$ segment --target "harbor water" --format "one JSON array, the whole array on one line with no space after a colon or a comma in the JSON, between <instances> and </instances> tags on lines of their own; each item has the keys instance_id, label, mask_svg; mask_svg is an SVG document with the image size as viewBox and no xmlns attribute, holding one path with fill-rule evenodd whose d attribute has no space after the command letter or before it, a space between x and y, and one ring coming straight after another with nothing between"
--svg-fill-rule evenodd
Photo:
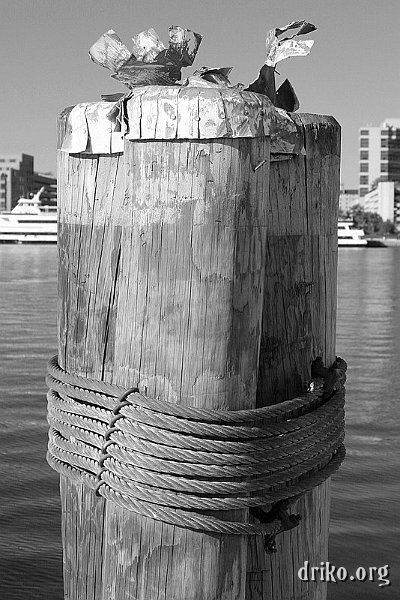
<instances>
[{"instance_id":1,"label":"harbor water","mask_svg":"<svg viewBox=\"0 0 400 600\"><path fill-rule=\"evenodd\" d=\"M357 568L382 567L388 564L390 586L382 585L376 572L373 580L329 583L329 600L385 600L399 598L400 554L399 550L400 528L398 520L400 424L400 247L385 248L341 248L339 254L337 354L345 358L349 365L347 391L347 459L333 481L332 515L330 533L330 564L346 569L349 575L356 573ZM45 458L47 439L46 409L44 375L47 359L56 353L56 247L1 245L0 253L0 517L0 598L7 600L62 600L62 562L58 476L47 465Z\"/></svg>"}]
</instances>

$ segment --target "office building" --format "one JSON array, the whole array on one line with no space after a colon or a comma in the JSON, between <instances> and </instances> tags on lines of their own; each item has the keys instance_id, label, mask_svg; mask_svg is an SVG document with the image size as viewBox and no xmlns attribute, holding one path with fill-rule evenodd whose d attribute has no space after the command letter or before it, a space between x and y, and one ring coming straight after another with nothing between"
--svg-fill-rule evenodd
<instances>
[{"instance_id":1,"label":"office building","mask_svg":"<svg viewBox=\"0 0 400 600\"><path fill-rule=\"evenodd\" d=\"M55 204L57 195L56 188L56 179L50 174L34 173L34 157L26 154L19 154L17 155L0 155L0 211L10 211L17 203L20 197L24 197L28 198L44 186L45 189L41 196L42 202L46 204Z\"/></svg>"},{"instance_id":2,"label":"office building","mask_svg":"<svg viewBox=\"0 0 400 600\"><path fill-rule=\"evenodd\" d=\"M393 222L398 230L400 230L400 183L392 181L388 181L386 182L379 182L376 188L367 193L364 197L364 210L368 212L376 213L380 215L384 222L388 220Z\"/></svg>"},{"instance_id":3,"label":"office building","mask_svg":"<svg viewBox=\"0 0 400 600\"><path fill-rule=\"evenodd\" d=\"M378 181L400 181L400 119L387 118L379 127L362 127L359 131L359 193L360 197L365 196Z\"/></svg>"},{"instance_id":4,"label":"office building","mask_svg":"<svg viewBox=\"0 0 400 600\"><path fill-rule=\"evenodd\" d=\"M25 154L18 155L0 155L0 210L10 211L15 205L20 197L27 197L33 188L33 157Z\"/></svg>"}]
</instances>

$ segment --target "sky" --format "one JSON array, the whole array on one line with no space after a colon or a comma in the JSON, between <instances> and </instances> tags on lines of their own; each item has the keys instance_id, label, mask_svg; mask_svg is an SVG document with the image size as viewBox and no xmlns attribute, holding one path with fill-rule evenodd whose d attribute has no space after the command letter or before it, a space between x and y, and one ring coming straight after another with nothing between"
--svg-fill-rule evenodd
<instances>
[{"instance_id":1,"label":"sky","mask_svg":"<svg viewBox=\"0 0 400 600\"><path fill-rule=\"evenodd\" d=\"M26 153L35 156L35 170L55 173L56 157L56 122L58 114L67 106L101 99L99 95L126 91L124 86L110 78L110 72L93 63L88 57L88 49L107 29L114 29L126 45L131 49L131 36L152 26L164 41L168 42L168 26L181 25L204 35L194 66L233 66L231 82L249 84L256 78L265 58L265 39L267 30L284 25L289 21L305 19L319 28L307 37L316 40L310 56L291 58L279 63L277 83L289 78L300 100L300 111L333 115L342 126L342 182L347 188L358 187L358 128L365 125L378 125L387 117L400 117L400 0L93 0L2 0L0 15L0 69L1 95L0 126L0 154ZM183 69L184 76L191 74L191 70Z\"/></svg>"}]
</instances>

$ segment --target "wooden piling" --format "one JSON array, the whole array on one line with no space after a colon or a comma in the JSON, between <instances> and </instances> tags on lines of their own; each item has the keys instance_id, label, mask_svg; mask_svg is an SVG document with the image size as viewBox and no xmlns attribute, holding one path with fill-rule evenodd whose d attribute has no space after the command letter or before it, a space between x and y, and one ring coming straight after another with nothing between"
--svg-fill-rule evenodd
<instances>
[{"instance_id":1,"label":"wooden piling","mask_svg":"<svg viewBox=\"0 0 400 600\"><path fill-rule=\"evenodd\" d=\"M331 117L308 114L295 114L291 117L302 127L306 155L271 162L269 208L262 336L257 406L278 403L295 396L303 390L310 377L311 364L317 356L322 356L325 365L331 365L335 359L336 306L337 286L337 217L339 190L340 148L340 125ZM302 582L297 573L307 559L312 567L328 559L328 533L330 502L330 484L329 480L307 494L292 507L292 512L302 514L302 521L298 527L277 537L277 554L265 555L260 538L249 538L248 565L246 600L286 600L290 598L298 600L322 600L326 597L327 585L324 581Z\"/></svg>"},{"instance_id":2,"label":"wooden piling","mask_svg":"<svg viewBox=\"0 0 400 600\"><path fill-rule=\"evenodd\" d=\"M127 386L138 385L146 394L190 406L224 409L255 407L261 327L270 148L269 137L228 140L126 142L123 156L72 156L61 152L59 167L60 195L59 362L67 371ZM148 599L200 600L244 598L247 537L208 535L154 521L97 498L91 490L62 478L66 597L75 600ZM247 510L224 513L226 519L247 520Z\"/></svg>"},{"instance_id":3,"label":"wooden piling","mask_svg":"<svg viewBox=\"0 0 400 600\"><path fill-rule=\"evenodd\" d=\"M334 358L337 181L338 177L338 125L331 119L304 115L296 117L304 130L307 155L270 163L269 137L203 140L125 140L124 153L106 155L59 153L59 363L67 371L129 387L137 384L144 393L188 406L233 410L282 401L305 388L313 358L322 355L328 365ZM61 476L65 596L69 600L238 600L324 598L323 585L305 586L296 580L299 560L326 560L329 484L323 484L300 501L298 511L305 515L299 529L279 536L277 556L266 558L258 540L240 536L207 535L145 518L96 496L92 490ZM247 511L232 511L224 519L248 520ZM59 123L59 142L62 146L65 117Z\"/></svg>"}]
</instances>

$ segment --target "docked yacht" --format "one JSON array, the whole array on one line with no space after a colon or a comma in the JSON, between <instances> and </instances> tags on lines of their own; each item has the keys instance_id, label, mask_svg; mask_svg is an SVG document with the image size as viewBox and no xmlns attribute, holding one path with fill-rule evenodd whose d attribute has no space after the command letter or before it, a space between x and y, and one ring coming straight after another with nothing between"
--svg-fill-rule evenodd
<instances>
[{"instance_id":1,"label":"docked yacht","mask_svg":"<svg viewBox=\"0 0 400 600\"><path fill-rule=\"evenodd\" d=\"M367 241L364 236L364 230L355 228L352 221L338 221L338 247L363 247L367 246Z\"/></svg>"},{"instance_id":2,"label":"docked yacht","mask_svg":"<svg viewBox=\"0 0 400 600\"><path fill-rule=\"evenodd\" d=\"M9 212L0 213L0 242L21 243L57 243L57 207L41 205L40 200L40 195L44 189L43 187L31 198L20 198L16 206Z\"/></svg>"}]
</instances>

